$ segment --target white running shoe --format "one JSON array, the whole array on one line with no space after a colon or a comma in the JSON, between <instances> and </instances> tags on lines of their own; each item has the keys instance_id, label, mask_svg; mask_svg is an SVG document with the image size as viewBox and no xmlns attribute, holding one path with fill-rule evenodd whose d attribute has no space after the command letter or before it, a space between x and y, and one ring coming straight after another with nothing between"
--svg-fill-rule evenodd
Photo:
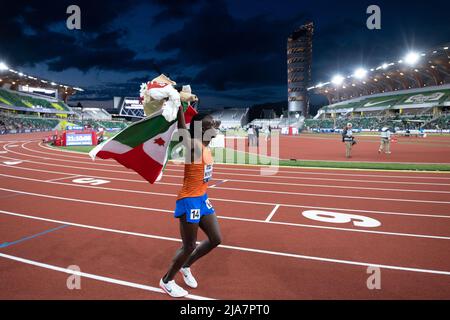
<instances>
[{"instance_id":1,"label":"white running shoe","mask_svg":"<svg viewBox=\"0 0 450 320\"><path fill-rule=\"evenodd\" d=\"M192 288L197 288L198 284L196 280L192 274L190 269L189 267L187 268L181 268L180 271L182 273L185 284Z\"/></svg>"},{"instance_id":2,"label":"white running shoe","mask_svg":"<svg viewBox=\"0 0 450 320\"><path fill-rule=\"evenodd\" d=\"M176 284L174 280L167 282L169 283L164 283L163 279L161 279L160 282L160 287L168 294L172 297L177 298L185 297L189 293L181 287Z\"/></svg>"}]
</instances>

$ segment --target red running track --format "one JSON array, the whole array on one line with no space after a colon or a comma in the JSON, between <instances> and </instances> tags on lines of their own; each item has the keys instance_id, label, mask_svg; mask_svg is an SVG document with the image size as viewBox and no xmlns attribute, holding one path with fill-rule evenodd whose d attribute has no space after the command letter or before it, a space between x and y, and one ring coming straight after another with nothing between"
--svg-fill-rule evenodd
<instances>
[{"instance_id":1,"label":"red running track","mask_svg":"<svg viewBox=\"0 0 450 320\"><path fill-rule=\"evenodd\" d=\"M304 169L281 168L275 176L260 176L258 167L231 166L217 165L209 195L216 208L224 239L221 246L194 265L193 270L200 284L187 298L240 299L450 299L450 175L431 173ZM158 288L158 282L180 244L177 222L172 215L176 193L182 180L182 167L170 164L160 185L149 185L136 174L111 161L91 161L87 155L54 150L41 145L35 136L15 136L0 142L0 243L10 243L0 248L0 299L168 299ZM67 290L68 269L72 265L80 266L82 290ZM371 266L381 268L381 290L369 290L367 286L368 270ZM303 215L308 209L332 212L318 221L318 217ZM358 215L347 222L343 214Z\"/></svg>"},{"instance_id":2,"label":"red running track","mask_svg":"<svg viewBox=\"0 0 450 320\"><path fill-rule=\"evenodd\" d=\"M377 162L412 163L450 163L450 136L429 136L425 138L407 137L398 137L398 142L391 143L391 148L392 154L388 155L384 154L378 154L378 150L380 145L380 140L379 136L356 136L357 144L353 147L351 160L345 157L345 146L341 140L341 136L337 134L302 134L298 136L281 136L279 140L279 158L284 159L311 160L334 161ZM230 139L226 142L228 147L240 148L241 151L244 145L247 151L246 142L241 139ZM260 151L262 154L273 155L270 150L271 143L268 143L269 152ZM264 143L264 138L260 137L260 145ZM250 149L250 153L257 153L256 150Z\"/></svg>"}]
</instances>

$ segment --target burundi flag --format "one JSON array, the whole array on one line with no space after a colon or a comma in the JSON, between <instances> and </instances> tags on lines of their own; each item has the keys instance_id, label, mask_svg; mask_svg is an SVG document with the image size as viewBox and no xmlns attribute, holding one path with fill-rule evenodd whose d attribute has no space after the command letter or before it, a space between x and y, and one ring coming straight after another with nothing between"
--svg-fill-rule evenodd
<instances>
[{"instance_id":1,"label":"burundi flag","mask_svg":"<svg viewBox=\"0 0 450 320\"><path fill-rule=\"evenodd\" d=\"M113 159L126 167L135 171L145 179L151 183L155 182L161 174L168 158L168 152L171 140L174 132L177 128L177 120L169 122L165 119L161 110L152 115L133 124L120 132L112 138L94 148L88 153L94 161L96 157L103 159ZM196 111L190 105L185 112L186 123L189 123Z\"/></svg>"}]
</instances>

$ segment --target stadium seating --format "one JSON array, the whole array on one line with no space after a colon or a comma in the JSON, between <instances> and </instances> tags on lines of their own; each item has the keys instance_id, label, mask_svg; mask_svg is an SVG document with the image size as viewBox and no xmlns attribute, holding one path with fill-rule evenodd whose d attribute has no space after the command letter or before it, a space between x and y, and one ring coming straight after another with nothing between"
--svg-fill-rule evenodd
<instances>
[{"instance_id":1,"label":"stadium seating","mask_svg":"<svg viewBox=\"0 0 450 320\"><path fill-rule=\"evenodd\" d=\"M215 119L217 119L221 121L221 127L224 128L233 128L240 127L246 124L249 109L248 108L244 109L239 109L235 108L237 109L226 109L219 111L213 112L212 115Z\"/></svg>"},{"instance_id":2,"label":"stadium seating","mask_svg":"<svg viewBox=\"0 0 450 320\"><path fill-rule=\"evenodd\" d=\"M99 108L76 108L76 107L71 109L77 114L79 118L87 119L102 120L111 120L111 116L106 110Z\"/></svg>"},{"instance_id":3,"label":"stadium seating","mask_svg":"<svg viewBox=\"0 0 450 320\"><path fill-rule=\"evenodd\" d=\"M62 110L67 111L71 110L61 101L54 100L48 100L47 99L34 97L29 94L25 94L19 93L1 88L0 89L0 102L9 106L34 108L32 107L41 107L51 109Z\"/></svg>"},{"instance_id":4,"label":"stadium seating","mask_svg":"<svg viewBox=\"0 0 450 320\"><path fill-rule=\"evenodd\" d=\"M9 131L16 130L22 131L27 130L52 130L58 125L59 121L58 119L50 119L33 117L13 116L8 115L4 114L0 114L0 131L4 131L9 130Z\"/></svg>"}]
</instances>

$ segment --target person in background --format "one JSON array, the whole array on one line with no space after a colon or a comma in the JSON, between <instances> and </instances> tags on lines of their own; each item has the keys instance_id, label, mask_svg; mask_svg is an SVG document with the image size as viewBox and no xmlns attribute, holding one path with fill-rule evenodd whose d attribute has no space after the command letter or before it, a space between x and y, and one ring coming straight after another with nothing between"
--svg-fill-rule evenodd
<instances>
[{"instance_id":1,"label":"person in background","mask_svg":"<svg viewBox=\"0 0 450 320\"><path fill-rule=\"evenodd\" d=\"M255 126L255 133L256 145L259 146L259 136L260 130L259 126Z\"/></svg>"},{"instance_id":2,"label":"person in background","mask_svg":"<svg viewBox=\"0 0 450 320\"><path fill-rule=\"evenodd\" d=\"M344 142L346 147L346 156L347 158L351 158L351 156L352 146L357 143L356 142L354 139L353 135L352 124L350 123L348 123L346 127L343 129L342 138L342 142Z\"/></svg>"},{"instance_id":3,"label":"person in background","mask_svg":"<svg viewBox=\"0 0 450 320\"><path fill-rule=\"evenodd\" d=\"M381 131L381 143L379 148L378 153L380 153L384 151L387 154L391 154L390 149L391 133L388 127L383 127Z\"/></svg>"},{"instance_id":4,"label":"person in background","mask_svg":"<svg viewBox=\"0 0 450 320\"><path fill-rule=\"evenodd\" d=\"M248 139L248 146L252 146L254 143L255 131L253 127L254 126L249 126L247 131Z\"/></svg>"}]
</instances>

